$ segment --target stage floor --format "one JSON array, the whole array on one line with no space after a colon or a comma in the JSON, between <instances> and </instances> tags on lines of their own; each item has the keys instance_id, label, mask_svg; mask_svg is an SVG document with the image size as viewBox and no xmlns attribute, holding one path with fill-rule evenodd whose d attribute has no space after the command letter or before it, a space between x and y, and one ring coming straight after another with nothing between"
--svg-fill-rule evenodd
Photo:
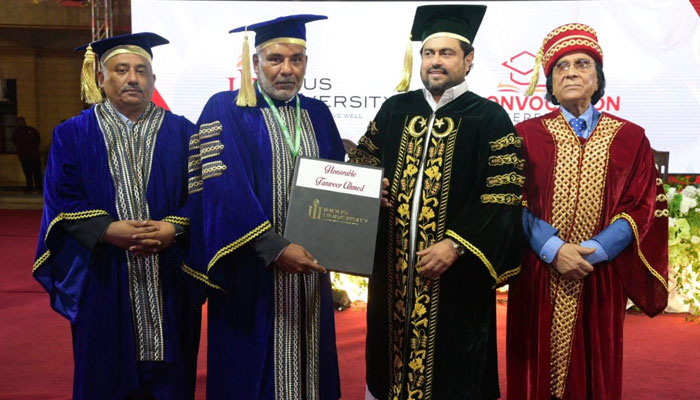
<instances>
[{"instance_id":1,"label":"stage floor","mask_svg":"<svg viewBox=\"0 0 700 400\"><path fill-rule=\"evenodd\" d=\"M69 323L50 309L47 295L31 276L40 211L0 210L0 325L0 399L31 400L71 399L73 366ZM637 313L628 313L625 323L625 335L623 398L638 400L695 400L700 398L700 324L685 321L685 315L667 314L651 319ZM365 311L349 309L336 314L337 343L343 396L344 400L362 400L364 396L364 363ZM498 302L499 367L502 394L505 399L505 349L504 345L506 302ZM197 382L197 399L205 399L206 353L206 323L203 326Z\"/></svg>"}]
</instances>

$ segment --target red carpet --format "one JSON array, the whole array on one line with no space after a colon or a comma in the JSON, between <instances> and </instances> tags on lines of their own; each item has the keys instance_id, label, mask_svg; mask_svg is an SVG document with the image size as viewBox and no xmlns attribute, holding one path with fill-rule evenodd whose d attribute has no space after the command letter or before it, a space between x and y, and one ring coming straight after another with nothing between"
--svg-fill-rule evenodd
<instances>
[{"instance_id":1,"label":"red carpet","mask_svg":"<svg viewBox=\"0 0 700 400\"><path fill-rule=\"evenodd\" d=\"M29 400L71 399L73 363L69 325L64 319L50 309L46 295L30 274L40 216L38 211L0 210L0 362L0 399ZM700 324L685 321L683 315L663 315L653 319L631 312L626 318L623 398L637 400L700 400ZM344 400L362 400L364 396L364 357L365 311L351 309L336 313L337 339L343 395ZM499 365L501 373L502 395L506 396L504 366L505 303L498 303L499 342ZM206 329L203 329L198 372L197 399L204 399L206 364Z\"/></svg>"}]
</instances>

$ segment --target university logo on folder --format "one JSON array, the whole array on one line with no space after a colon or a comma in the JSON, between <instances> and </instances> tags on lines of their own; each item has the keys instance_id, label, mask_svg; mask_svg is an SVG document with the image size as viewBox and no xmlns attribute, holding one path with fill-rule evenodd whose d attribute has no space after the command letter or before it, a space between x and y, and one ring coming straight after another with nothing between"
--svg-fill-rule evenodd
<instances>
[{"instance_id":1,"label":"university logo on folder","mask_svg":"<svg viewBox=\"0 0 700 400\"><path fill-rule=\"evenodd\" d=\"M357 275L367 276L371 275L374 255L381 197L382 168L363 166L328 160L299 157L296 163L285 229L285 237L294 243L300 244L310 252L322 266L334 271Z\"/></svg>"}]
</instances>

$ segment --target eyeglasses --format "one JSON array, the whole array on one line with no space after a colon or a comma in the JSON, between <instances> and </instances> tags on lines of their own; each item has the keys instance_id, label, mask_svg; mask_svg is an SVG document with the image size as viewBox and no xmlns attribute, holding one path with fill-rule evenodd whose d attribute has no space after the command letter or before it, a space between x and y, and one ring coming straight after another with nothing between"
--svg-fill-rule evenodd
<instances>
[{"instance_id":1,"label":"eyeglasses","mask_svg":"<svg viewBox=\"0 0 700 400\"><path fill-rule=\"evenodd\" d=\"M574 68L578 71L584 71L590 69L594 65L593 61L586 59L579 59L573 62ZM568 61L563 61L554 65L554 70L559 73L563 73L569 70L571 65Z\"/></svg>"}]
</instances>

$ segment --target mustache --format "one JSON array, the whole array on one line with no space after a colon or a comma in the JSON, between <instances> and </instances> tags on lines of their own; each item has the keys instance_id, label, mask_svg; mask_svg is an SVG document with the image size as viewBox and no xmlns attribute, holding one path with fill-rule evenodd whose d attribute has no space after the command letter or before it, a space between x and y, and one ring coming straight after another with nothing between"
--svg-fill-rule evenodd
<instances>
[{"instance_id":1,"label":"mustache","mask_svg":"<svg viewBox=\"0 0 700 400\"><path fill-rule=\"evenodd\" d=\"M444 74L448 74L447 73L446 69L438 67L433 67L428 70L428 73L434 72L435 71L440 72Z\"/></svg>"},{"instance_id":2,"label":"mustache","mask_svg":"<svg viewBox=\"0 0 700 400\"><path fill-rule=\"evenodd\" d=\"M144 92L142 88L138 85L125 85L120 91L120 93L123 93L129 91L137 91L141 93L143 93Z\"/></svg>"}]
</instances>

